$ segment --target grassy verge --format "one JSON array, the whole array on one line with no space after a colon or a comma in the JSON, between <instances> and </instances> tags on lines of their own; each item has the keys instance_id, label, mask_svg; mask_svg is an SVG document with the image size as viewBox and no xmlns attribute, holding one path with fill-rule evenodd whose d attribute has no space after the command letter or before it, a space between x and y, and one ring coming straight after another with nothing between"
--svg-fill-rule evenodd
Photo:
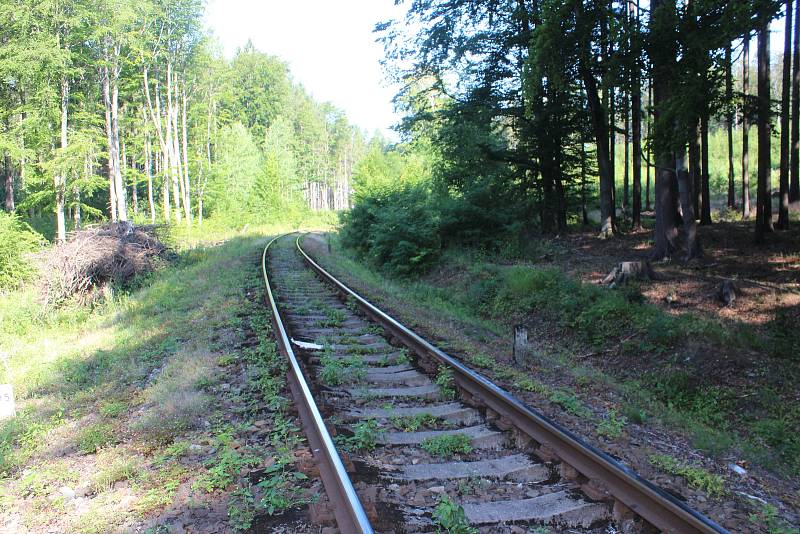
<instances>
[{"instance_id":1,"label":"grassy verge","mask_svg":"<svg viewBox=\"0 0 800 534\"><path fill-rule=\"evenodd\" d=\"M294 419L286 410L282 359L277 355L261 299L260 252L267 239L262 232L226 232L220 229L212 234L175 234L176 260L137 283L137 289L113 292L92 308L74 306L44 313L31 287L0 297L0 354L6 363L0 381L13 383L18 403L18 417L0 422L0 525L12 530L45 531L54 526L69 532L106 532L136 528L155 532L166 526L203 522L244 531L262 516L275 515L313 499L309 484L295 467L295 453L304 447ZM207 512L200 520L196 513L199 508Z\"/></svg>"},{"instance_id":2,"label":"grassy verge","mask_svg":"<svg viewBox=\"0 0 800 534\"><path fill-rule=\"evenodd\" d=\"M545 356L561 369L565 369L585 385L593 380L618 390L624 399L617 411L600 425L600 433L617 434L623 418L641 422L650 416L687 431L696 447L719 456L740 444L746 458L789 476L800 474L800 437L790 429L800 427L800 409L795 405L781 402L780 390L754 381L754 390L747 393L748 405L735 402L743 393L718 386L705 386L702 377L693 376L691 366L680 365L690 351L740 350L761 353L770 358L784 358L788 373L796 373L797 341L787 336L764 336L764 332L745 325L731 325L692 314L672 315L645 301L634 284L618 291L581 283L554 269L525 265L497 265L478 255L448 253L438 274L416 282L385 277L350 257L337 246L330 258L339 272L345 272L390 296L409 301L488 332L506 336L512 324L534 313L565 342ZM650 360L649 370L637 379L620 379L583 364L573 356L587 352L600 354L613 351L624 358ZM534 384L530 377L516 377L518 386L544 395L577 415L583 410L569 400L565 393ZM744 426L746 438L737 434L735 430Z\"/></svg>"}]
</instances>

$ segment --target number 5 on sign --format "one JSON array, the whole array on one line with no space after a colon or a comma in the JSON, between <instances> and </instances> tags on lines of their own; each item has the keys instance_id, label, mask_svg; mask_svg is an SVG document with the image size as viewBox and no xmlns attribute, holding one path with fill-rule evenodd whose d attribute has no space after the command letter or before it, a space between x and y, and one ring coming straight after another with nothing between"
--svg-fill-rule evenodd
<instances>
[{"instance_id":1,"label":"number 5 on sign","mask_svg":"<svg viewBox=\"0 0 800 534\"><path fill-rule=\"evenodd\" d=\"M15 404L12 385L8 384L0 384L0 420L13 417L16 415L15 408Z\"/></svg>"}]
</instances>

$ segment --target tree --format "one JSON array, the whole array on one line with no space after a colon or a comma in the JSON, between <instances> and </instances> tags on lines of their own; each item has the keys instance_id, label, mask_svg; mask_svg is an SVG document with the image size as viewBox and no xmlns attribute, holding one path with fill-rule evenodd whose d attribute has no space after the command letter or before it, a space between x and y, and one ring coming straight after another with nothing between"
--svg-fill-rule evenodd
<instances>
[{"instance_id":1,"label":"tree","mask_svg":"<svg viewBox=\"0 0 800 534\"><path fill-rule=\"evenodd\" d=\"M777 226L781 228L787 228L789 223L789 190L790 158L790 133L789 116L791 81L792 25L792 0L786 0L786 5L783 65L781 110L780 164L780 179L779 214Z\"/></svg>"},{"instance_id":2,"label":"tree","mask_svg":"<svg viewBox=\"0 0 800 534\"><path fill-rule=\"evenodd\" d=\"M727 43L725 49L725 82L726 88L725 92L726 104L726 120L727 140L728 172L727 206L732 209L735 208L735 174L734 167L733 134L734 108L732 104L733 100L732 67L731 48L731 44Z\"/></svg>"},{"instance_id":3,"label":"tree","mask_svg":"<svg viewBox=\"0 0 800 534\"><path fill-rule=\"evenodd\" d=\"M650 34L650 46L649 55L653 65L652 69L654 124L658 130L666 130L669 126L667 104L670 97L670 81L673 77L675 71L673 64L677 55L676 43L672 33L676 23L674 0L652 0L651 5ZM678 249L677 206L675 191L677 184L673 169L676 169L676 159L667 135L656 135L654 139L655 169L655 206L656 214L655 243L652 255L654 259L669 259ZM688 214L684 214L684 219L691 219Z\"/></svg>"},{"instance_id":4,"label":"tree","mask_svg":"<svg viewBox=\"0 0 800 534\"><path fill-rule=\"evenodd\" d=\"M800 1L795 3L794 26L794 41L792 58L793 64L793 69L791 89L792 93L791 102L791 143L790 176L789 201L794 202L800 199Z\"/></svg>"},{"instance_id":5,"label":"tree","mask_svg":"<svg viewBox=\"0 0 800 534\"><path fill-rule=\"evenodd\" d=\"M748 116L750 112L748 108L749 75L750 63L749 53L750 33L746 32L743 41L742 78L744 105L741 122L742 128L742 214L745 219L750 218L750 195L749 172L749 129L750 125Z\"/></svg>"},{"instance_id":6,"label":"tree","mask_svg":"<svg viewBox=\"0 0 800 534\"><path fill-rule=\"evenodd\" d=\"M757 122L759 147L758 148L758 178L755 233L757 242L764 242L765 234L773 230L771 202L771 156L770 152L771 138L770 120L771 112L770 98L769 47L769 18L762 15L758 32L758 118Z\"/></svg>"}]
</instances>

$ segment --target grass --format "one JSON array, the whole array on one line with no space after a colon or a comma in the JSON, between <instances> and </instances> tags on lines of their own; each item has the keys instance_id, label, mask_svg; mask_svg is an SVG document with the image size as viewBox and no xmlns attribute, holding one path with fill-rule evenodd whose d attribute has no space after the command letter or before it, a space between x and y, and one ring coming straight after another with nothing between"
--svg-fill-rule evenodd
<instances>
[{"instance_id":1,"label":"grass","mask_svg":"<svg viewBox=\"0 0 800 534\"><path fill-rule=\"evenodd\" d=\"M421 447L427 452L433 456L448 459L456 455L469 454L472 450L471 441L469 437L463 434L447 434L431 437L426 439L421 443Z\"/></svg>"},{"instance_id":2,"label":"grass","mask_svg":"<svg viewBox=\"0 0 800 534\"><path fill-rule=\"evenodd\" d=\"M114 443L116 439L116 432L112 425L103 423L99 423L82 428L78 433L76 437L76 443L79 450L86 454L91 454L97 452L97 450L107 445Z\"/></svg>"},{"instance_id":3,"label":"grass","mask_svg":"<svg viewBox=\"0 0 800 534\"><path fill-rule=\"evenodd\" d=\"M269 319L259 301L261 286L258 261L267 237L258 231L248 234L231 231L202 232L179 229L171 236L177 255L170 264L136 282L133 288L117 288L90 308L68 303L59 309L42 310L33 287L23 287L13 293L0 294L0 355L7 355L7 368L0 365L0 381L12 382L18 404L18 417L0 422L0 500L4 509L19 515L27 530L56 527L69 532L110 532L157 513L183 494L178 489L195 487L199 506L207 489L225 499L243 484L242 471L278 455L278 441L286 459L300 444L290 424L277 442L243 447L240 435L258 418L274 423L286 407L282 363L270 335ZM84 483L90 487L88 508L79 518L75 508L48 500L59 488ZM305 491L305 485L293 467L293 459L281 465L287 491ZM257 335L258 345L244 347L245 335ZM257 507L259 515L281 506ZM125 485L125 500L119 492L120 482ZM191 447L203 443L201 455Z\"/></svg>"},{"instance_id":4,"label":"grass","mask_svg":"<svg viewBox=\"0 0 800 534\"><path fill-rule=\"evenodd\" d=\"M115 451L109 451L108 453L98 456L97 460L98 468L91 481L91 487L94 493L99 493L110 489L115 483L131 479L135 477L140 468L136 460L124 454L120 454Z\"/></svg>"},{"instance_id":5,"label":"grass","mask_svg":"<svg viewBox=\"0 0 800 534\"><path fill-rule=\"evenodd\" d=\"M686 464L673 457L665 455L655 455L650 457L651 464L657 469L668 474L685 478L689 486L703 491L711 497L720 497L725 494L724 484L724 480L721 476L710 473L704 469Z\"/></svg>"},{"instance_id":6,"label":"grass","mask_svg":"<svg viewBox=\"0 0 800 534\"><path fill-rule=\"evenodd\" d=\"M360 287L367 287L380 306L380 299L399 300L460 325L463 331L473 331L479 341L487 335L506 338L511 325L532 315L547 323L549 331L560 328L576 351L591 352L618 350L629 358L647 358L653 361L654 373L630 379L619 379L609 373L590 368L566 354L549 351L548 362L537 370L543 374L553 367L577 387L554 387L478 353L464 358L475 367L490 371L495 377L513 383L516 388L541 395L575 417L596 418L581 400L581 395L596 384L616 392L620 403L610 408L627 421L642 424L657 420L686 434L697 448L716 456L735 454L786 476L800 475L800 438L790 430L800 424L800 410L775 410L759 406L758 399L770 396L763 383L747 393L730 388L709 387L692 378L681 355L690 339L702 343L702 351L712 352L734 346L741 351L793 358L796 339L780 335L786 328L767 328L764 332L744 323L728 324L693 313L673 315L645 301L635 284L615 290L582 283L555 269L526 265L499 265L477 251L446 251L438 272L419 280L394 279L375 272L357 261L335 244L332 255L322 258L328 267ZM598 416L596 424L598 434L613 440L619 429L619 421ZM446 287L435 282L439 275L447 279ZM743 393L754 401L742 406ZM552 257L560 252L546 251Z\"/></svg>"},{"instance_id":7,"label":"grass","mask_svg":"<svg viewBox=\"0 0 800 534\"><path fill-rule=\"evenodd\" d=\"M320 379L324 385L331 387L338 386L347 383L357 383L362 381L366 376L366 371L364 361L355 354L346 358L335 358L331 350L326 350L321 357L321 366L319 372Z\"/></svg>"}]
</instances>

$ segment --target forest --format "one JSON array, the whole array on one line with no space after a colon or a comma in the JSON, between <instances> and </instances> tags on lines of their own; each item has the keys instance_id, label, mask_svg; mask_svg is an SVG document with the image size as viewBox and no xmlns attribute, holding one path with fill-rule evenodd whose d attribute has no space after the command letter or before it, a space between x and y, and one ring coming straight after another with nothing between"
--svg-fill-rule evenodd
<instances>
[{"instance_id":1,"label":"forest","mask_svg":"<svg viewBox=\"0 0 800 534\"><path fill-rule=\"evenodd\" d=\"M229 59L224 58L219 44L202 27L203 4L199 1L144 1L2 3L0 17L3 84L0 90L0 141L4 187L1 195L5 211L16 215L51 240L64 242L68 231L105 220L202 225L204 218L215 215L232 225L267 212L289 219L309 210L342 210L350 205L349 185L354 166L368 148L367 135L348 122L343 112L328 104L315 102L291 76L287 66L278 58L259 52L249 43Z\"/></svg>"},{"instance_id":2,"label":"forest","mask_svg":"<svg viewBox=\"0 0 800 534\"><path fill-rule=\"evenodd\" d=\"M800 77L793 5L776 2L655 2L641 7L637 2L430 2L414 2L405 19L378 26L378 34L385 44L389 73L404 87L396 101L406 116L401 126L410 152L425 157L432 170L423 181L408 180L393 187L360 186L355 196L365 198L346 218L345 238L355 246L373 248L383 265L387 257L369 243L401 219L409 247L398 262L399 269L424 269L447 243L497 247L500 242L517 248L537 235L555 235L576 227L597 226L598 235L605 238L647 227L654 230L652 259L691 258L702 254L702 229L720 216L752 221L753 241L763 242L771 232L790 229L790 204L798 202L798 111ZM786 41L782 51L770 51L770 23L780 17ZM383 208L390 205L414 206L406 217ZM371 241L363 238L370 227L376 235Z\"/></svg>"}]
</instances>

